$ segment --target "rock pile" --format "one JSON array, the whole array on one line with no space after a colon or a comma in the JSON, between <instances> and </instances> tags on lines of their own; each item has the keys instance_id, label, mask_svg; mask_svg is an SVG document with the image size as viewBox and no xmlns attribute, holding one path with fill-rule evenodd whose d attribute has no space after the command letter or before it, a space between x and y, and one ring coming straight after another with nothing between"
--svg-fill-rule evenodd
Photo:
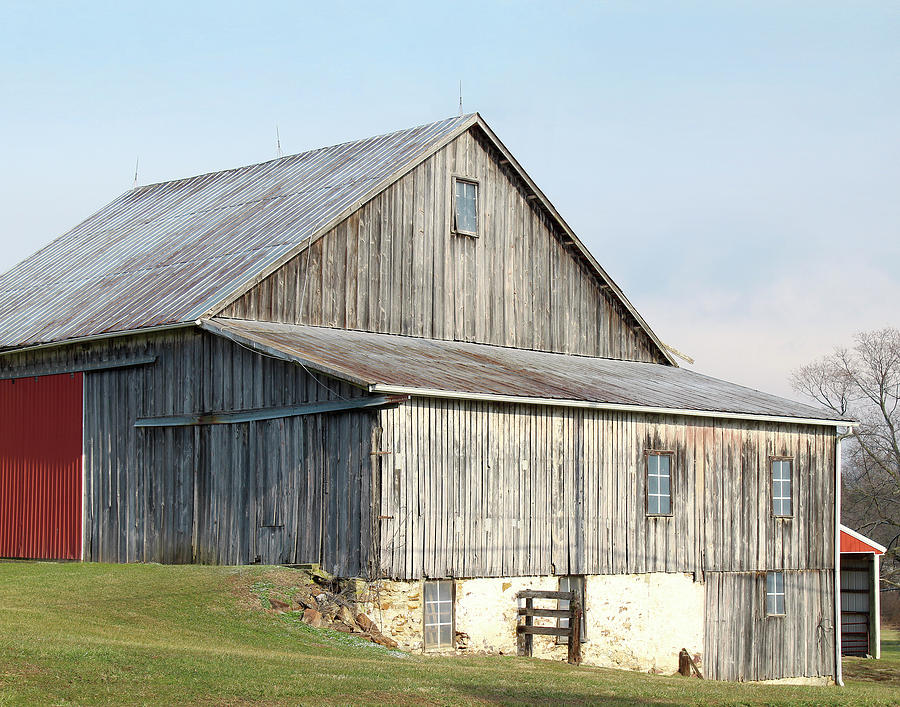
<instances>
[{"instance_id":1,"label":"rock pile","mask_svg":"<svg viewBox=\"0 0 900 707\"><path fill-rule=\"evenodd\" d=\"M302 612L303 621L314 628L328 628L355 635L389 648L398 648L397 642L381 633L376 624L364 613L358 611L356 597L358 589L353 583L339 583L320 570L313 570L308 573L311 579L310 583L292 587L289 592L281 592L283 597L289 601L280 600L270 595L268 601L271 609L277 613L290 612Z\"/></svg>"}]
</instances>

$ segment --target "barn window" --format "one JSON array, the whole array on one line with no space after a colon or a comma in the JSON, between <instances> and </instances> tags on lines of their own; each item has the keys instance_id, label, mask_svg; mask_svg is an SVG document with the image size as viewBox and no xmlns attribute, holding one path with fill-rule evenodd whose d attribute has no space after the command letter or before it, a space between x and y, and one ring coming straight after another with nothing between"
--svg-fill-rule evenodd
<instances>
[{"instance_id":1,"label":"barn window","mask_svg":"<svg viewBox=\"0 0 900 707\"><path fill-rule=\"evenodd\" d=\"M772 486L772 511L775 516L783 517L792 516L792 459L775 458L771 462Z\"/></svg>"},{"instance_id":2,"label":"barn window","mask_svg":"<svg viewBox=\"0 0 900 707\"><path fill-rule=\"evenodd\" d=\"M478 236L478 185L476 181L454 177L454 207L453 212L454 216L453 231L465 235Z\"/></svg>"},{"instance_id":3,"label":"barn window","mask_svg":"<svg viewBox=\"0 0 900 707\"><path fill-rule=\"evenodd\" d=\"M584 576L561 576L559 579L559 591L574 592L579 597L582 609L581 626L581 640L586 641L586 610L584 584ZM557 622L559 628L568 628L570 619L567 617L558 617ZM570 601L561 599L558 602L558 609L563 610L570 610ZM567 643L568 638L563 636L557 637L557 643Z\"/></svg>"},{"instance_id":4,"label":"barn window","mask_svg":"<svg viewBox=\"0 0 900 707\"><path fill-rule=\"evenodd\" d=\"M452 648L454 644L454 584L452 580L430 580L424 582L424 646L426 650L433 649Z\"/></svg>"},{"instance_id":5,"label":"barn window","mask_svg":"<svg viewBox=\"0 0 900 707\"><path fill-rule=\"evenodd\" d=\"M785 603L784 572L767 572L766 577L766 614L769 616L777 616L785 614Z\"/></svg>"},{"instance_id":6,"label":"barn window","mask_svg":"<svg viewBox=\"0 0 900 707\"><path fill-rule=\"evenodd\" d=\"M647 496L646 505L648 515L671 515L672 510L671 486L672 454L668 452L648 452L646 456L647 470L646 481Z\"/></svg>"}]
</instances>

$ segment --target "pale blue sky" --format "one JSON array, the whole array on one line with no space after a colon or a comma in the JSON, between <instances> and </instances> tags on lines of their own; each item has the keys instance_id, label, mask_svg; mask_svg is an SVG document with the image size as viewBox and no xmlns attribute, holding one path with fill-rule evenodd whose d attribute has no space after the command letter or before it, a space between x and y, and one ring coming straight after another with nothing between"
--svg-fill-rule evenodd
<instances>
[{"instance_id":1,"label":"pale blue sky","mask_svg":"<svg viewBox=\"0 0 900 707\"><path fill-rule=\"evenodd\" d=\"M900 4L893 2L632 2L591 3L328 3L72 3L0 2L0 209L0 270L6 269L130 187L137 156L142 184L273 158L275 122L279 124L285 154L436 120L457 113L457 82L462 79L466 111L480 111L665 341L697 358L696 370L785 394L789 370L865 328L900 324L900 136Z\"/></svg>"}]
</instances>

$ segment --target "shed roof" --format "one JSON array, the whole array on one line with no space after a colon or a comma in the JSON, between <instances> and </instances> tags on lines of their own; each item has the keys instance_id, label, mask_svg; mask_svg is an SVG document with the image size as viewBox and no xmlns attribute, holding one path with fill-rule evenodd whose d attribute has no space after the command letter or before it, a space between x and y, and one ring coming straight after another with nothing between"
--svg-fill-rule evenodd
<instances>
[{"instance_id":1,"label":"shed roof","mask_svg":"<svg viewBox=\"0 0 900 707\"><path fill-rule=\"evenodd\" d=\"M375 391L435 396L532 402L720 417L761 418L829 424L848 423L823 410L673 366L543 352L495 346L328 328L220 318L202 321L205 328L263 352L300 363L312 369L342 378Z\"/></svg>"},{"instance_id":2,"label":"shed roof","mask_svg":"<svg viewBox=\"0 0 900 707\"><path fill-rule=\"evenodd\" d=\"M886 553L886 548L880 544L845 525L840 524L840 553L863 553L880 555Z\"/></svg>"},{"instance_id":3,"label":"shed roof","mask_svg":"<svg viewBox=\"0 0 900 707\"><path fill-rule=\"evenodd\" d=\"M196 320L243 285L284 258L301 243L324 230L477 120L477 115L466 115L380 136L328 147L240 168L139 187L125 193L56 240L0 276L0 349L59 341Z\"/></svg>"}]
</instances>

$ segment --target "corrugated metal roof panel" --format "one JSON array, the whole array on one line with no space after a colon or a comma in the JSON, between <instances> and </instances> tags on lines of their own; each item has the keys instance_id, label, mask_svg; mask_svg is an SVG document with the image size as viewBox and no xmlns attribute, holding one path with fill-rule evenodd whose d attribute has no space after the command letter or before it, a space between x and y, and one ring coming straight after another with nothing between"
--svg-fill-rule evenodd
<instances>
[{"instance_id":1,"label":"corrugated metal roof panel","mask_svg":"<svg viewBox=\"0 0 900 707\"><path fill-rule=\"evenodd\" d=\"M490 395L592 402L616 405L820 420L835 420L833 413L680 368L664 365L541 352L495 346L316 327L216 318L205 323L211 330L262 348L268 348L325 371L367 385L379 385L436 390L475 395Z\"/></svg>"},{"instance_id":2,"label":"corrugated metal roof panel","mask_svg":"<svg viewBox=\"0 0 900 707\"><path fill-rule=\"evenodd\" d=\"M473 116L460 116L415 128L226 171L140 187L126 193L0 277L0 349L195 320L229 294L328 225L390 177L406 167L473 120Z\"/></svg>"}]
</instances>

